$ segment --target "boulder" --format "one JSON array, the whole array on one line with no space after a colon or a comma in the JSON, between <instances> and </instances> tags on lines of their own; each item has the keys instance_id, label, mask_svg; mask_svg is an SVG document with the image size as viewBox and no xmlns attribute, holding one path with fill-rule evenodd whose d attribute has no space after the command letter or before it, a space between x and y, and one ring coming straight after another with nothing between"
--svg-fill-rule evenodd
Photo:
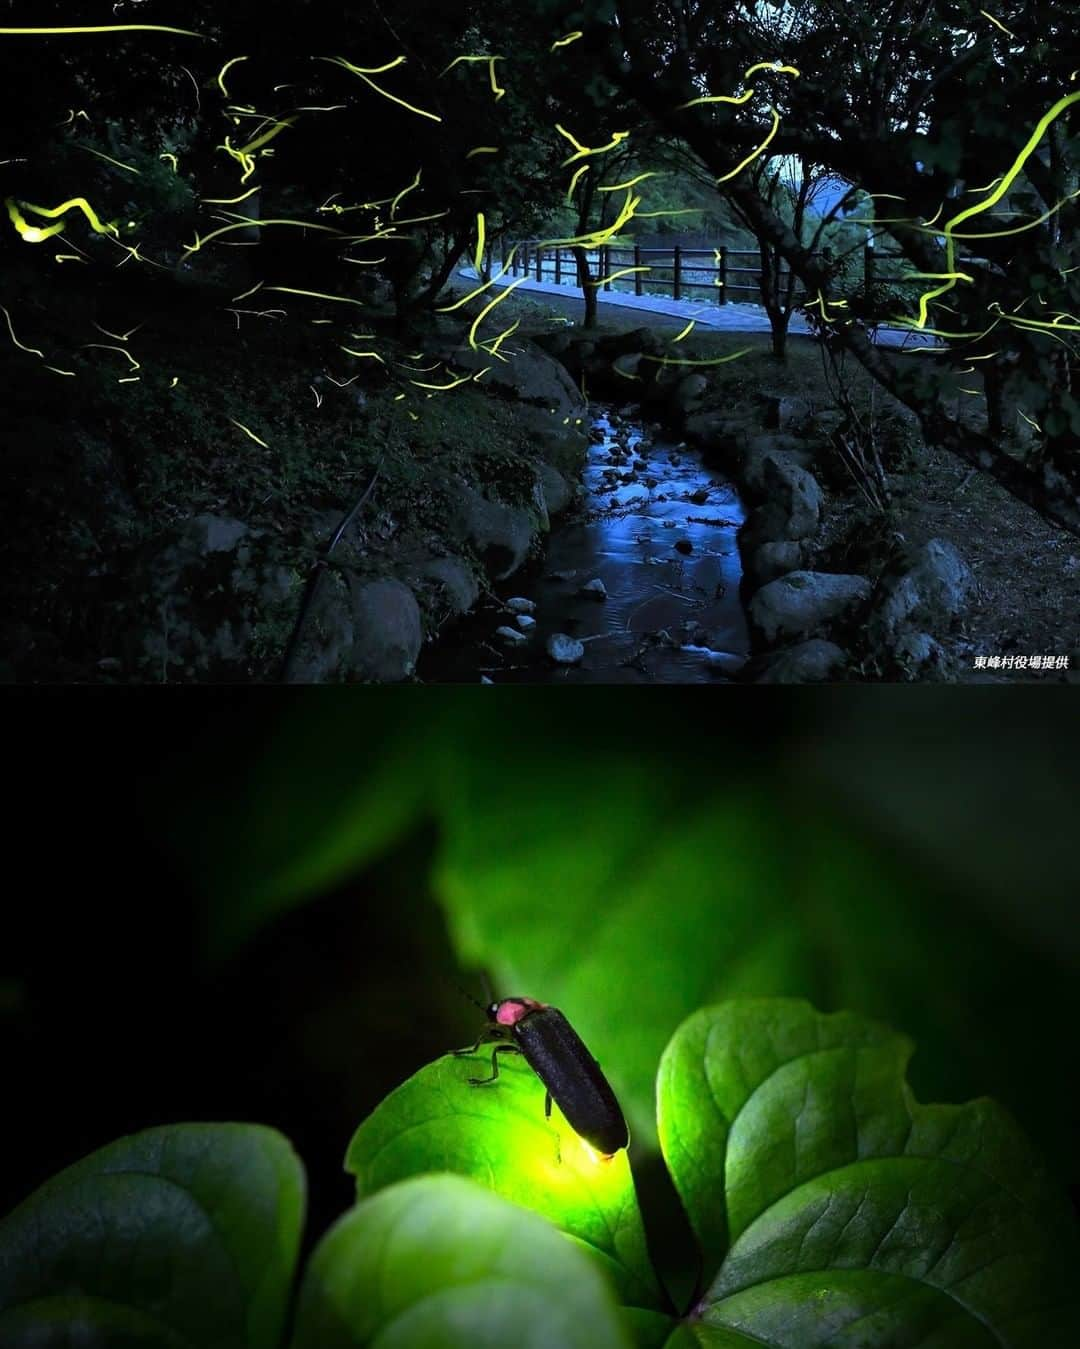
<instances>
[{"instance_id":1,"label":"boulder","mask_svg":"<svg viewBox=\"0 0 1080 1349\"><path fill-rule=\"evenodd\" d=\"M606 586L601 578L594 578L585 584L580 588L579 595L583 598L589 599L600 602L606 600L607 596Z\"/></svg>"},{"instance_id":2,"label":"boulder","mask_svg":"<svg viewBox=\"0 0 1080 1349\"><path fill-rule=\"evenodd\" d=\"M527 642L526 634L518 629L504 625L495 629L495 636L501 640L504 645L511 647L521 647Z\"/></svg>"},{"instance_id":3,"label":"boulder","mask_svg":"<svg viewBox=\"0 0 1080 1349\"><path fill-rule=\"evenodd\" d=\"M813 635L838 620L845 618L869 600L872 586L866 578L855 575L821 573L800 570L789 573L761 587L753 596L749 605L750 623L756 634L769 646L785 638L801 638Z\"/></svg>"},{"instance_id":4,"label":"boulder","mask_svg":"<svg viewBox=\"0 0 1080 1349\"><path fill-rule=\"evenodd\" d=\"M834 643L820 639L811 639L771 654L762 664L755 683L795 684L825 681L837 677L843 670L846 659L844 651Z\"/></svg>"},{"instance_id":5,"label":"boulder","mask_svg":"<svg viewBox=\"0 0 1080 1349\"><path fill-rule=\"evenodd\" d=\"M801 544L795 541L782 541L763 544L747 554L743 562L743 573L747 588L750 593L780 576L800 568L804 560L804 550Z\"/></svg>"},{"instance_id":6,"label":"boulder","mask_svg":"<svg viewBox=\"0 0 1080 1349\"><path fill-rule=\"evenodd\" d=\"M866 634L873 645L893 648L904 630L916 630L933 634L946 632L973 596L977 584L972 571L954 546L944 539L932 539L920 546L907 548L880 579Z\"/></svg>"},{"instance_id":7,"label":"boulder","mask_svg":"<svg viewBox=\"0 0 1080 1349\"><path fill-rule=\"evenodd\" d=\"M907 681L917 681L948 678L950 673L950 663L947 653L940 643L928 633L911 630L905 630L900 633L892 647L892 664L901 678Z\"/></svg>"},{"instance_id":8,"label":"boulder","mask_svg":"<svg viewBox=\"0 0 1080 1349\"><path fill-rule=\"evenodd\" d=\"M782 395L766 396L763 424L766 429L784 430L789 427L802 426L808 421L814 409L810 401L802 397Z\"/></svg>"},{"instance_id":9,"label":"boulder","mask_svg":"<svg viewBox=\"0 0 1080 1349\"><path fill-rule=\"evenodd\" d=\"M566 509L574 500L574 489L558 470L549 464L541 463L538 468L538 477L546 510L549 516L557 515Z\"/></svg>"},{"instance_id":10,"label":"boulder","mask_svg":"<svg viewBox=\"0 0 1080 1349\"><path fill-rule=\"evenodd\" d=\"M479 597L479 583L471 566L463 559L453 556L427 559L415 565L403 574L406 582L426 579L436 584L452 614L461 615L472 609Z\"/></svg>"},{"instance_id":11,"label":"boulder","mask_svg":"<svg viewBox=\"0 0 1080 1349\"><path fill-rule=\"evenodd\" d=\"M491 368L483 378L484 386L502 397L533 404L548 411L556 421L580 414L585 401L565 367L529 339L514 340L512 355L504 362L482 350L475 351L466 346L454 350L448 358L458 371L478 371L486 366Z\"/></svg>"},{"instance_id":12,"label":"boulder","mask_svg":"<svg viewBox=\"0 0 1080 1349\"><path fill-rule=\"evenodd\" d=\"M695 409L708 386L708 379L700 372L692 372L683 376L671 391L668 397L669 407L675 415L684 416Z\"/></svg>"},{"instance_id":13,"label":"boulder","mask_svg":"<svg viewBox=\"0 0 1080 1349\"><path fill-rule=\"evenodd\" d=\"M529 615L534 613L536 608L535 602L525 597L512 597L506 601L505 606L511 613Z\"/></svg>"},{"instance_id":14,"label":"boulder","mask_svg":"<svg viewBox=\"0 0 1080 1349\"><path fill-rule=\"evenodd\" d=\"M804 469L788 459L782 460L770 455L765 461L762 476L765 502L752 512L739 532L739 546L748 552L765 543L808 539L816 533L820 519L821 503L821 490L815 478Z\"/></svg>"},{"instance_id":15,"label":"boulder","mask_svg":"<svg viewBox=\"0 0 1080 1349\"><path fill-rule=\"evenodd\" d=\"M202 513L145 544L132 564L132 593L138 596L131 627L123 639L123 666L146 679L199 678L226 680L277 677L273 667L283 653L303 585L295 570L283 564L276 541L233 518Z\"/></svg>"},{"instance_id":16,"label":"boulder","mask_svg":"<svg viewBox=\"0 0 1080 1349\"><path fill-rule=\"evenodd\" d=\"M806 447L805 442L783 434L758 434L747 438L738 466L739 483L746 497L757 504L766 498L765 466L770 460L779 467L792 465L809 470L814 460L814 453Z\"/></svg>"},{"instance_id":17,"label":"boulder","mask_svg":"<svg viewBox=\"0 0 1080 1349\"><path fill-rule=\"evenodd\" d=\"M557 664L564 665L575 665L583 659L585 649L583 643L566 634L556 633L549 636L546 643L546 650L550 659Z\"/></svg>"},{"instance_id":18,"label":"boulder","mask_svg":"<svg viewBox=\"0 0 1080 1349\"><path fill-rule=\"evenodd\" d=\"M470 545L497 579L505 579L520 567L527 557L537 525L533 513L523 508L489 500L459 478L451 481L446 521L447 536L453 541Z\"/></svg>"},{"instance_id":19,"label":"boulder","mask_svg":"<svg viewBox=\"0 0 1080 1349\"><path fill-rule=\"evenodd\" d=\"M420 610L412 591L402 581L391 578L372 580L350 577L349 581L353 635L352 647L347 658L346 679L379 682L399 682L413 674L423 638Z\"/></svg>"}]
</instances>

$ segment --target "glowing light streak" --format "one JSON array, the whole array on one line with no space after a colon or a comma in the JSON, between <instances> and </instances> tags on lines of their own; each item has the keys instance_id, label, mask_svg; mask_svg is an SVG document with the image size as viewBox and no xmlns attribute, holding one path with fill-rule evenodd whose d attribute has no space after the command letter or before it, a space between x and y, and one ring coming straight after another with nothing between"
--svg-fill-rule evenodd
<instances>
[{"instance_id":1,"label":"glowing light streak","mask_svg":"<svg viewBox=\"0 0 1080 1349\"><path fill-rule=\"evenodd\" d=\"M171 166L174 174L178 174L178 160L176 155L171 153L166 152L159 155L159 160L163 162L168 162Z\"/></svg>"},{"instance_id":2,"label":"glowing light streak","mask_svg":"<svg viewBox=\"0 0 1080 1349\"><path fill-rule=\"evenodd\" d=\"M204 237L196 235L196 243L184 248L185 255L196 252L212 240L226 233L241 229L253 227L284 226L300 227L338 234L342 232L330 227L316 223L286 219L263 219L244 217L234 223L223 226Z\"/></svg>"},{"instance_id":3,"label":"glowing light streak","mask_svg":"<svg viewBox=\"0 0 1080 1349\"><path fill-rule=\"evenodd\" d=\"M442 122L441 117L412 105L384 89L369 78L370 74L382 73L404 63L405 57L401 56L384 66L376 68L361 68L340 57L322 57L312 58L338 65L356 75L377 93L416 114L437 122Z\"/></svg>"},{"instance_id":4,"label":"glowing light streak","mask_svg":"<svg viewBox=\"0 0 1080 1349\"><path fill-rule=\"evenodd\" d=\"M117 383L122 384L132 382L141 382L141 376L129 376L127 377L120 377L117 379Z\"/></svg>"},{"instance_id":5,"label":"glowing light streak","mask_svg":"<svg viewBox=\"0 0 1080 1349\"><path fill-rule=\"evenodd\" d=\"M753 348L744 348L724 357L696 360L683 358L659 357L644 355L643 359L652 361L664 365L695 366L709 366L727 363L736 359L750 352Z\"/></svg>"},{"instance_id":6,"label":"glowing light streak","mask_svg":"<svg viewBox=\"0 0 1080 1349\"><path fill-rule=\"evenodd\" d=\"M264 289L280 292L302 295L332 301L357 305L363 308L363 301L350 297L344 297L316 291L279 285L269 285Z\"/></svg>"},{"instance_id":7,"label":"glowing light streak","mask_svg":"<svg viewBox=\"0 0 1080 1349\"><path fill-rule=\"evenodd\" d=\"M49 365L45 365L45 369L63 376L68 376L75 377L75 372L73 371L60 369Z\"/></svg>"},{"instance_id":8,"label":"glowing light streak","mask_svg":"<svg viewBox=\"0 0 1080 1349\"><path fill-rule=\"evenodd\" d=\"M233 66L243 61L250 59L248 56L238 56L227 61L220 70L217 77L217 82L223 96L228 98L228 91L225 85L224 80L225 73Z\"/></svg>"},{"instance_id":9,"label":"glowing light streak","mask_svg":"<svg viewBox=\"0 0 1080 1349\"><path fill-rule=\"evenodd\" d=\"M593 154L602 154L614 149L629 137L630 131L613 132L611 141L605 146L592 148L583 146L572 134L559 124L556 124L555 129L567 139L575 149L575 153L570 156L562 162L561 167L565 167L578 160Z\"/></svg>"},{"instance_id":10,"label":"glowing light streak","mask_svg":"<svg viewBox=\"0 0 1080 1349\"><path fill-rule=\"evenodd\" d=\"M86 151L110 164L126 171L137 175L141 175L141 170L132 165L126 164L114 158L87 145L77 142L72 142L76 147Z\"/></svg>"},{"instance_id":11,"label":"glowing light streak","mask_svg":"<svg viewBox=\"0 0 1080 1349\"><path fill-rule=\"evenodd\" d=\"M586 163L579 166L572 176L566 194L565 200L568 204L572 199L573 194L580 179L584 174L590 171L590 165Z\"/></svg>"},{"instance_id":12,"label":"glowing light streak","mask_svg":"<svg viewBox=\"0 0 1080 1349\"><path fill-rule=\"evenodd\" d=\"M584 36L582 30L576 30L569 33L562 38L555 41L549 50L552 51L568 45Z\"/></svg>"},{"instance_id":13,"label":"glowing light streak","mask_svg":"<svg viewBox=\"0 0 1080 1349\"><path fill-rule=\"evenodd\" d=\"M48 27L0 27L0 36L37 35L62 35L133 31L150 31L202 38L207 36L199 33L169 26L149 24L120 24L110 25Z\"/></svg>"},{"instance_id":14,"label":"glowing light streak","mask_svg":"<svg viewBox=\"0 0 1080 1349\"><path fill-rule=\"evenodd\" d=\"M385 365L383 357L374 351L369 351L355 350L341 345L341 349L350 355L359 358L372 358Z\"/></svg>"},{"instance_id":15,"label":"glowing light streak","mask_svg":"<svg viewBox=\"0 0 1080 1349\"><path fill-rule=\"evenodd\" d=\"M58 253L54 255L56 262L61 263L68 261L76 261L86 263L88 260L76 254L70 254Z\"/></svg>"},{"instance_id":16,"label":"glowing light streak","mask_svg":"<svg viewBox=\"0 0 1080 1349\"><path fill-rule=\"evenodd\" d=\"M436 312L443 313L454 311L486 291L503 277L511 268L519 245L513 244L510 249L506 261L498 272L488 281L482 283L453 304L447 306L439 307Z\"/></svg>"},{"instance_id":17,"label":"glowing light streak","mask_svg":"<svg viewBox=\"0 0 1080 1349\"><path fill-rule=\"evenodd\" d=\"M706 96L700 97L678 106L677 110L683 110L704 104L723 103L739 106L745 105L754 95L755 91L752 87L741 96Z\"/></svg>"},{"instance_id":18,"label":"glowing light streak","mask_svg":"<svg viewBox=\"0 0 1080 1349\"><path fill-rule=\"evenodd\" d=\"M246 298L253 294L263 286L263 282L259 281L248 290L236 296L231 298L234 303Z\"/></svg>"},{"instance_id":19,"label":"glowing light streak","mask_svg":"<svg viewBox=\"0 0 1080 1349\"><path fill-rule=\"evenodd\" d=\"M220 204L225 205L238 204L246 200L261 190L260 185L254 185L245 192L236 197L228 199L212 198L202 198L201 200L208 204Z\"/></svg>"},{"instance_id":20,"label":"glowing light streak","mask_svg":"<svg viewBox=\"0 0 1080 1349\"><path fill-rule=\"evenodd\" d=\"M269 445L244 424L231 417L227 419L241 430L253 441L264 448L269 448Z\"/></svg>"},{"instance_id":21,"label":"glowing light streak","mask_svg":"<svg viewBox=\"0 0 1080 1349\"><path fill-rule=\"evenodd\" d=\"M795 67L781 64L778 60L773 62L762 62L754 64L745 71L743 79L747 79L758 70L765 70L776 73L790 73L799 79L800 71Z\"/></svg>"},{"instance_id":22,"label":"glowing light streak","mask_svg":"<svg viewBox=\"0 0 1080 1349\"><path fill-rule=\"evenodd\" d=\"M74 208L80 209L96 233L118 236L118 230L115 223L103 224L84 197L67 200L56 208L43 208L24 201L20 203L23 208L50 219L57 219ZM8 199L8 213L19 230L18 213L12 201ZM44 238L59 231L54 227L41 232Z\"/></svg>"},{"instance_id":23,"label":"glowing light streak","mask_svg":"<svg viewBox=\"0 0 1080 1349\"><path fill-rule=\"evenodd\" d=\"M327 373L326 376L330 381L340 388L346 387L356 380L359 376L355 375L346 380L340 381L335 379Z\"/></svg>"},{"instance_id":24,"label":"glowing light streak","mask_svg":"<svg viewBox=\"0 0 1080 1349\"><path fill-rule=\"evenodd\" d=\"M483 212L478 212L476 217L477 223L477 237L476 248L474 256L475 268L478 273L481 271L485 244L485 222Z\"/></svg>"},{"instance_id":25,"label":"glowing light streak","mask_svg":"<svg viewBox=\"0 0 1080 1349\"><path fill-rule=\"evenodd\" d=\"M671 342L675 343L679 342L685 339L696 325L696 320L691 319L689 322Z\"/></svg>"},{"instance_id":26,"label":"glowing light streak","mask_svg":"<svg viewBox=\"0 0 1080 1349\"><path fill-rule=\"evenodd\" d=\"M480 325L489 312L509 296L514 289L529 278L523 275L505 288L483 308L471 325L468 335L468 343L473 350L477 350L476 333Z\"/></svg>"},{"instance_id":27,"label":"glowing light streak","mask_svg":"<svg viewBox=\"0 0 1080 1349\"><path fill-rule=\"evenodd\" d=\"M986 11L980 8L979 13L1007 36L1015 41L1016 35L1009 30L997 19Z\"/></svg>"},{"instance_id":28,"label":"glowing light streak","mask_svg":"<svg viewBox=\"0 0 1080 1349\"><path fill-rule=\"evenodd\" d=\"M275 121L271 128L265 133L260 135L238 150L238 154L247 155L263 146L285 129L297 121L297 116L290 116L279 121Z\"/></svg>"},{"instance_id":29,"label":"glowing light streak","mask_svg":"<svg viewBox=\"0 0 1080 1349\"><path fill-rule=\"evenodd\" d=\"M973 216L991 208L1003 197L1022 170L1027 160L1036 149L1047 129L1065 109L1080 100L1080 91L1059 99L1039 120L1025 144L1010 167L1002 177L995 188L982 202L974 204L950 219L944 227L947 266L949 270L955 269L955 248L954 235L955 227ZM918 327L923 328L927 324L929 303L953 288L955 281L950 280L920 296Z\"/></svg>"},{"instance_id":30,"label":"glowing light streak","mask_svg":"<svg viewBox=\"0 0 1080 1349\"><path fill-rule=\"evenodd\" d=\"M313 393L315 397L317 409L321 407L323 401L321 393L316 389L314 385L309 384L309 388Z\"/></svg>"},{"instance_id":31,"label":"glowing light streak","mask_svg":"<svg viewBox=\"0 0 1080 1349\"><path fill-rule=\"evenodd\" d=\"M747 156L731 171L716 180L718 185L729 180L737 175L762 153L775 136L780 124L780 118L777 112L771 109L773 120L773 126L761 144Z\"/></svg>"},{"instance_id":32,"label":"glowing light streak","mask_svg":"<svg viewBox=\"0 0 1080 1349\"><path fill-rule=\"evenodd\" d=\"M143 324L138 324L126 333L122 334L118 334L105 329L94 320L91 325L104 335L114 338L117 342L127 342L130 338Z\"/></svg>"},{"instance_id":33,"label":"glowing light streak","mask_svg":"<svg viewBox=\"0 0 1080 1349\"><path fill-rule=\"evenodd\" d=\"M475 377L473 374L468 374L452 379L449 383L442 385L432 384L414 380L407 381L414 386L439 392L446 391L460 386L461 384L472 381ZM486 373L490 367L486 367L483 371L478 373Z\"/></svg>"},{"instance_id":34,"label":"glowing light streak","mask_svg":"<svg viewBox=\"0 0 1080 1349\"><path fill-rule=\"evenodd\" d=\"M618 269L606 276L591 280L587 284L594 286L600 286L605 285L623 276L641 272L647 272L652 270L651 265L642 265L640 266L629 266L624 268Z\"/></svg>"},{"instance_id":35,"label":"glowing light streak","mask_svg":"<svg viewBox=\"0 0 1080 1349\"><path fill-rule=\"evenodd\" d=\"M484 154L494 154L499 152L499 147L487 146L478 146L471 149L464 158L469 159L477 155Z\"/></svg>"},{"instance_id":36,"label":"glowing light streak","mask_svg":"<svg viewBox=\"0 0 1080 1349\"><path fill-rule=\"evenodd\" d=\"M660 176L657 171L649 171L638 175L630 180L615 185L599 187L598 192L612 192L630 188L634 186L638 183L653 176Z\"/></svg>"},{"instance_id":37,"label":"glowing light streak","mask_svg":"<svg viewBox=\"0 0 1080 1349\"><path fill-rule=\"evenodd\" d=\"M141 368L140 364L124 347L110 344L89 343L82 344L84 349L105 349L118 352L124 356L130 363L130 368L134 370Z\"/></svg>"},{"instance_id":38,"label":"glowing light streak","mask_svg":"<svg viewBox=\"0 0 1080 1349\"><path fill-rule=\"evenodd\" d=\"M1023 410L1017 407L1016 412L1041 435L1042 433L1042 429L1038 423L1024 413Z\"/></svg>"},{"instance_id":39,"label":"glowing light streak","mask_svg":"<svg viewBox=\"0 0 1080 1349\"><path fill-rule=\"evenodd\" d=\"M400 202L411 192L418 188L421 180L422 168L417 170L417 174L410 184L398 193L392 200L390 204L390 217L392 221L396 215L397 208Z\"/></svg>"},{"instance_id":40,"label":"glowing light streak","mask_svg":"<svg viewBox=\"0 0 1080 1349\"><path fill-rule=\"evenodd\" d=\"M0 304L0 311L4 314L9 332L15 346L31 354L37 355L39 358L44 359L43 352L37 349L31 348L20 342L14 333L11 317L6 307Z\"/></svg>"}]
</instances>

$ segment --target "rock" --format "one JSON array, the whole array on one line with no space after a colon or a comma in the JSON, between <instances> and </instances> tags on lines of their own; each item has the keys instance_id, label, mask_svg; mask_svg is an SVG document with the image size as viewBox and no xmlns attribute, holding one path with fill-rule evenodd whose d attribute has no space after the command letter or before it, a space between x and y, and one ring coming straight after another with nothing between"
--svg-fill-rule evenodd
<instances>
[{"instance_id":1,"label":"rock","mask_svg":"<svg viewBox=\"0 0 1080 1349\"><path fill-rule=\"evenodd\" d=\"M536 627L536 619L527 614L518 614L515 619L516 624L520 630L527 633Z\"/></svg>"},{"instance_id":2,"label":"rock","mask_svg":"<svg viewBox=\"0 0 1080 1349\"><path fill-rule=\"evenodd\" d=\"M690 555L693 551L693 545L691 541L684 538L680 538L674 542L673 547L675 550L684 555Z\"/></svg>"},{"instance_id":3,"label":"rock","mask_svg":"<svg viewBox=\"0 0 1080 1349\"><path fill-rule=\"evenodd\" d=\"M290 568L283 565L274 540L231 517L204 514L192 518L148 541L132 561L131 594L138 597L131 610L132 624L122 639L124 667L138 677L165 681L182 671L184 675L224 680L276 678L300 600L303 580Z\"/></svg>"},{"instance_id":4,"label":"rock","mask_svg":"<svg viewBox=\"0 0 1080 1349\"><path fill-rule=\"evenodd\" d=\"M770 654L755 682L766 683L795 684L826 681L836 676L843 670L846 660L845 652L834 643L820 639L812 639Z\"/></svg>"},{"instance_id":5,"label":"rock","mask_svg":"<svg viewBox=\"0 0 1080 1349\"><path fill-rule=\"evenodd\" d=\"M677 522L673 520L667 520L663 522L663 528L668 529L673 529L677 527Z\"/></svg>"},{"instance_id":6,"label":"rock","mask_svg":"<svg viewBox=\"0 0 1080 1349\"><path fill-rule=\"evenodd\" d=\"M743 563L743 574L750 592L785 574L801 567L804 559L803 546L795 540L761 544L746 556Z\"/></svg>"},{"instance_id":7,"label":"rock","mask_svg":"<svg viewBox=\"0 0 1080 1349\"><path fill-rule=\"evenodd\" d=\"M579 594L584 598L588 598L601 602L607 599L607 592L603 581L599 577L591 580L581 587Z\"/></svg>"},{"instance_id":8,"label":"rock","mask_svg":"<svg viewBox=\"0 0 1080 1349\"><path fill-rule=\"evenodd\" d=\"M527 640L526 635L516 628L512 628L504 625L497 628L494 635L498 638L506 645L512 647L518 647L524 645Z\"/></svg>"},{"instance_id":9,"label":"rock","mask_svg":"<svg viewBox=\"0 0 1080 1349\"><path fill-rule=\"evenodd\" d=\"M436 583L452 614L461 615L472 609L479 597L479 584L473 569L463 559L453 556L428 559L415 565L404 573L405 582L427 579Z\"/></svg>"},{"instance_id":10,"label":"rock","mask_svg":"<svg viewBox=\"0 0 1080 1349\"><path fill-rule=\"evenodd\" d=\"M585 648L581 642L566 634L556 633L549 636L546 643L546 651L551 660L557 664L564 665L574 665L580 662L584 655Z\"/></svg>"},{"instance_id":11,"label":"rock","mask_svg":"<svg viewBox=\"0 0 1080 1349\"><path fill-rule=\"evenodd\" d=\"M947 678L950 672L950 664L946 651L939 642L928 633L904 629L898 636L892 648L892 656L895 667L903 679L910 681Z\"/></svg>"},{"instance_id":12,"label":"rock","mask_svg":"<svg viewBox=\"0 0 1080 1349\"><path fill-rule=\"evenodd\" d=\"M652 476L644 478L644 484L649 490L653 489L659 485L659 480Z\"/></svg>"},{"instance_id":13,"label":"rock","mask_svg":"<svg viewBox=\"0 0 1080 1349\"><path fill-rule=\"evenodd\" d=\"M807 449L805 443L787 435L774 434L764 435L751 436L747 441L738 463L738 478L744 494L756 504L766 500L768 493L765 478L766 463L771 460L779 467L795 465L808 470L814 462L814 453Z\"/></svg>"},{"instance_id":14,"label":"rock","mask_svg":"<svg viewBox=\"0 0 1080 1349\"><path fill-rule=\"evenodd\" d=\"M732 678L748 663L746 656L714 649L694 644L683 644L680 650L702 656L704 662L713 673Z\"/></svg>"},{"instance_id":15,"label":"rock","mask_svg":"<svg viewBox=\"0 0 1080 1349\"><path fill-rule=\"evenodd\" d=\"M474 351L465 345L450 352L435 352L447 359L460 371L477 371L488 365L490 371L483 377L484 386L502 397L535 405L548 411L557 426L563 417L577 416L585 404L581 394L565 367L529 339L514 339L514 353L507 362L494 361L486 351Z\"/></svg>"},{"instance_id":16,"label":"rock","mask_svg":"<svg viewBox=\"0 0 1080 1349\"><path fill-rule=\"evenodd\" d=\"M763 476L766 501L751 513L738 533L741 548L751 550L765 543L806 539L816 533L820 519L821 490L815 478L795 463L769 457L765 462Z\"/></svg>"},{"instance_id":17,"label":"rock","mask_svg":"<svg viewBox=\"0 0 1080 1349\"><path fill-rule=\"evenodd\" d=\"M789 396L771 396L767 398L763 424L765 428L782 430L788 427L804 425L812 414L812 404L805 398Z\"/></svg>"},{"instance_id":18,"label":"rock","mask_svg":"<svg viewBox=\"0 0 1080 1349\"><path fill-rule=\"evenodd\" d=\"M447 535L455 542L469 544L497 579L505 579L520 567L528 555L537 524L531 513L523 508L489 500L460 479L451 479L446 522Z\"/></svg>"},{"instance_id":19,"label":"rock","mask_svg":"<svg viewBox=\"0 0 1080 1349\"><path fill-rule=\"evenodd\" d=\"M766 584L756 591L749 604L749 615L752 627L765 643L772 645L784 637L799 638L812 635L832 622L847 616L870 598L871 584L866 578L855 575L821 573L800 570L791 572Z\"/></svg>"},{"instance_id":20,"label":"rock","mask_svg":"<svg viewBox=\"0 0 1080 1349\"><path fill-rule=\"evenodd\" d=\"M632 468L637 472L646 472L648 466L645 460L638 458L633 461Z\"/></svg>"},{"instance_id":21,"label":"rock","mask_svg":"<svg viewBox=\"0 0 1080 1349\"><path fill-rule=\"evenodd\" d=\"M674 388L669 398L669 405L675 412L685 414L693 410L708 387L708 379L699 372L692 372L685 375Z\"/></svg>"},{"instance_id":22,"label":"rock","mask_svg":"<svg viewBox=\"0 0 1080 1349\"><path fill-rule=\"evenodd\" d=\"M866 633L872 645L893 647L901 632L908 628L933 633L945 633L973 595L976 585L972 571L954 546L946 540L933 539L919 547L909 547L881 578Z\"/></svg>"},{"instance_id":23,"label":"rock","mask_svg":"<svg viewBox=\"0 0 1080 1349\"><path fill-rule=\"evenodd\" d=\"M706 504L709 498L709 490L705 488L694 490L689 496L689 501L693 504L698 505L702 505Z\"/></svg>"},{"instance_id":24,"label":"rock","mask_svg":"<svg viewBox=\"0 0 1080 1349\"><path fill-rule=\"evenodd\" d=\"M350 578L353 642L348 658L348 676L359 680L383 682L398 682L412 675L422 642L422 628L420 611L412 591L398 579L366 581Z\"/></svg>"},{"instance_id":25,"label":"rock","mask_svg":"<svg viewBox=\"0 0 1080 1349\"><path fill-rule=\"evenodd\" d=\"M549 464L541 463L538 468L538 477L545 507L549 516L554 516L562 512L572 503L574 496L572 487L558 470Z\"/></svg>"},{"instance_id":26,"label":"rock","mask_svg":"<svg viewBox=\"0 0 1080 1349\"><path fill-rule=\"evenodd\" d=\"M505 602L505 606L510 612L520 615L528 615L535 612L536 606L534 602L524 597L514 597L509 599Z\"/></svg>"}]
</instances>

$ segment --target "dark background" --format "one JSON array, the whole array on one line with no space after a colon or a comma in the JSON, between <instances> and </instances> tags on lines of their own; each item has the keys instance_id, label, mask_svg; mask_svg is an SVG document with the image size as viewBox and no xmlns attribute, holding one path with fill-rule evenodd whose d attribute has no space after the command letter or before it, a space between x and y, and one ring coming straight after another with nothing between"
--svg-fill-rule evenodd
<instances>
[{"instance_id":1,"label":"dark background","mask_svg":"<svg viewBox=\"0 0 1080 1349\"><path fill-rule=\"evenodd\" d=\"M1074 985L1080 960L1076 911L1076 749L1074 696L967 690L835 690L835 695L731 700L714 690L626 697L627 691L358 689L278 692L212 690L113 696L104 691L18 691L7 703L10 860L0 953L0 1034L6 1101L0 1213L19 1201L55 1171L124 1133L171 1121L239 1119L271 1123L291 1137L309 1172L308 1245L351 1201L352 1185L341 1166L355 1126L389 1090L442 1051L470 1041L480 1015L453 985L483 996L477 973L459 972L428 877L438 838L436 821L424 819L372 864L266 927L227 958L214 961L206 949L202 876L211 863L203 832L256 785L266 753L316 698L342 715L321 716L320 786L364 775L424 711L481 728L470 752L483 753L483 735L517 742L522 774L540 745L564 753L568 775L579 760L644 743L666 745L670 772L684 776L688 791L763 769L784 789L841 800L852 824L919 858L990 915L1019 926ZM1047 1083L1047 1108L1076 1112L1074 1081Z\"/></svg>"}]
</instances>

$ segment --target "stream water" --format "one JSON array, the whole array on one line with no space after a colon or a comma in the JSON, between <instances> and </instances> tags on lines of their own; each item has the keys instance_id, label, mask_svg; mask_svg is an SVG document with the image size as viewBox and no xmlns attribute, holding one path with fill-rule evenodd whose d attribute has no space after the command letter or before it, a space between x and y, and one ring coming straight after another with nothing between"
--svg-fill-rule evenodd
<instances>
[{"instance_id":1,"label":"stream water","mask_svg":"<svg viewBox=\"0 0 1080 1349\"><path fill-rule=\"evenodd\" d=\"M733 486L703 464L696 450L651 439L640 424L605 407L593 421L594 435L583 476L586 500L554 523L542 558L497 586L469 616L452 627L421 657L417 674L425 682L563 683L693 683L726 680L745 660L750 644L739 589L741 570L735 535L746 514ZM584 644L584 654L578 665L555 664L546 650L548 637L560 632ZM515 645L496 631L501 627L518 628L518 617L506 604L514 598L532 603L524 642Z\"/></svg>"}]
</instances>

